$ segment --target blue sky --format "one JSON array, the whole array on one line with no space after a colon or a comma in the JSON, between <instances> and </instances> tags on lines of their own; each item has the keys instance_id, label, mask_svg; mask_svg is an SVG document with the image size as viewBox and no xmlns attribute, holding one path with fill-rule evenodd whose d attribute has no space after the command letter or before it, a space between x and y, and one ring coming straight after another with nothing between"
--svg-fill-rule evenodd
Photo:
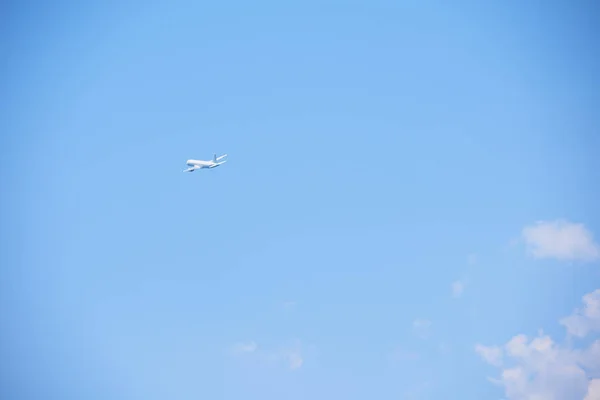
<instances>
[{"instance_id":1,"label":"blue sky","mask_svg":"<svg viewBox=\"0 0 600 400\"><path fill-rule=\"evenodd\" d=\"M600 269L599 159L600 52L596 41L598 8L583 1L536 5L510 1L486 6L472 2L300 2L209 3L179 1L112 4L10 3L5 7L0 43L5 58L0 101L2 208L0 288L2 339L0 345L2 398L93 399L331 399L520 399L553 393L557 400L579 398L599 388L600 366L592 361L600 354ZM228 164L213 170L182 174L188 158L209 159L213 153L229 153Z\"/></svg>"}]
</instances>

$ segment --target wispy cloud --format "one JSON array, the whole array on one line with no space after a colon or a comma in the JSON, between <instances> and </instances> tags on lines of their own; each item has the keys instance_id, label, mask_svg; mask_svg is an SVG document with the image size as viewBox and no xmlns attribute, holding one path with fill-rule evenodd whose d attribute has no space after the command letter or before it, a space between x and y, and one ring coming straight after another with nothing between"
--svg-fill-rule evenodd
<instances>
[{"instance_id":1,"label":"wispy cloud","mask_svg":"<svg viewBox=\"0 0 600 400\"><path fill-rule=\"evenodd\" d=\"M415 384L410 388L404 392L402 398L409 400L420 400L424 399L429 398L428 393L432 387L432 384L429 382L421 382Z\"/></svg>"},{"instance_id":2,"label":"wispy cloud","mask_svg":"<svg viewBox=\"0 0 600 400\"><path fill-rule=\"evenodd\" d=\"M477 254L473 253L467 256L467 261L468 265L474 265L478 262L478 258Z\"/></svg>"},{"instance_id":3,"label":"wispy cloud","mask_svg":"<svg viewBox=\"0 0 600 400\"><path fill-rule=\"evenodd\" d=\"M456 298L460 297L463 294L466 284L465 282L461 280L456 280L458 281L453 282L451 286L452 292L452 296Z\"/></svg>"},{"instance_id":4,"label":"wispy cloud","mask_svg":"<svg viewBox=\"0 0 600 400\"><path fill-rule=\"evenodd\" d=\"M448 344L444 342L440 342L438 347L441 354L449 354L452 350L451 346Z\"/></svg>"},{"instance_id":5,"label":"wispy cloud","mask_svg":"<svg viewBox=\"0 0 600 400\"><path fill-rule=\"evenodd\" d=\"M389 359L394 362L413 361L418 360L421 356L416 352L407 350L400 346L396 346L389 355Z\"/></svg>"},{"instance_id":6,"label":"wispy cloud","mask_svg":"<svg viewBox=\"0 0 600 400\"><path fill-rule=\"evenodd\" d=\"M573 314L560 320L560 323L565 326L569 334L581 338L586 336L590 333L596 332L600 332L600 288L592 292L583 297L584 308L582 309L575 310Z\"/></svg>"},{"instance_id":7,"label":"wispy cloud","mask_svg":"<svg viewBox=\"0 0 600 400\"><path fill-rule=\"evenodd\" d=\"M494 366L502 366L502 359L503 355L502 348L498 346L484 346L478 343L475 347L475 351L488 363Z\"/></svg>"},{"instance_id":8,"label":"wispy cloud","mask_svg":"<svg viewBox=\"0 0 600 400\"><path fill-rule=\"evenodd\" d=\"M302 367L304 360L302 356L299 352L294 351L286 355L288 362L289 368L293 370Z\"/></svg>"},{"instance_id":9,"label":"wispy cloud","mask_svg":"<svg viewBox=\"0 0 600 400\"><path fill-rule=\"evenodd\" d=\"M583 261L593 261L600 258L600 247L595 242L592 234L583 224L575 223L563 220L556 220L554 221L540 221L532 225L524 227L521 233L522 238L525 242L528 252L534 257L539 259L552 258L560 260Z\"/></svg>"},{"instance_id":10,"label":"wispy cloud","mask_svg":"<svg viewBox=\"0 0 600 400\"><path fill-rule=\"evenodd\" d=\"M260 348L255 342L251 341L249 342L242 342L234 344L231 348L231 353L236 356L250 355L258 361L265 362L268 364L277 364L284 363L289 369L294 370L301 368L304 364L305 361L302 347L299 342L295 342L294 344L272 349Z\"/></svg>"},{"instance_id":11,"label":"wispy cloud","mask_svg":"<svg viewBox=\"0 0 600 400\"><path fill-rule=\"evenodd\" d=\"M291 310L296 307L298 303L295 301L285 301L282 305L283 309L287 311Z\"/></svg>"},{"instance_id":12,"label":"wispy cloud","mask_svg":"<svg viewBox=\"0 0 600 400\"><path fill-rule=\"evenodd\" d=\"M462 296L467 286L468 282L468 273L460 279L458 279L451 283L451 293L453 298L458 298ZM467 266L471 267L475 266L478 262L478 257L476 253L472 253L467 256Z\"/></svg>"},{"instance_id":13,"label":"wispy cloud","mask_svg":"<svg viewBox=\"0 0 600 400\"><path fill-rule=\"evenodd\" d=\"M427 338L430 334L432 322L426 319L417 319L412 323L413 330L417 336L418 336L423 339Z\"/></svg>"},{"instance_id":14,"label":"wispy cloud","mask_svg":"<svg viewBox=\"0 0 600 400\"><path fill-rule=\"evenodd\" d=\"M475 351L488 363L500 369L499 378L488 378L503 387L507 400L538 399L569 400L576 399L595 400L600 393L600 384L598 378L600 374L600 338L587 347L577 348L555 342L551 337L540 332L538 336L530 340L525 334L516 335L504 345L487 347L479 344L475 346ZM576 311L573 315L562 320L564 325L569 329L569 323L564 323L574 316L585 316L587 330L576 329L577 336L584 337L586 333L598 328L597 322L600 317L599 309L595 308L600 289L583 297L585 312Z\"/></svg>"},{"instance_id":15,"label":"wispy cloud","mask_svg":"<svg viewBox=\"0 0 600 400\"><path fill-rule=\"evenodd\" d=\"M256 351L258 347L256 343L254 341L250 341L248 342L239 342L235 344L231 347L231 351L235 354L252 353Z\"/></svg>"}]
</instances>

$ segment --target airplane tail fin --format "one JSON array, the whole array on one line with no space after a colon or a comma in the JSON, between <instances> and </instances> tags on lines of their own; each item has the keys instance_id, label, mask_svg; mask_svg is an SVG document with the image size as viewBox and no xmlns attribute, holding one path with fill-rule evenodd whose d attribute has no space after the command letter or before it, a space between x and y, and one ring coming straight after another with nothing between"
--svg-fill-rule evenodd
<instances>
[{"instance_id":1,"label":"airplane tail fin","mask_svg":"<svg viewBox=\"0 0 600 400\"><path fill-rule=\"evenodd\" d=\"M213 156L213 162L216 163L217 161L217 156L216 152Z\"/></svg>"}]
</instances>

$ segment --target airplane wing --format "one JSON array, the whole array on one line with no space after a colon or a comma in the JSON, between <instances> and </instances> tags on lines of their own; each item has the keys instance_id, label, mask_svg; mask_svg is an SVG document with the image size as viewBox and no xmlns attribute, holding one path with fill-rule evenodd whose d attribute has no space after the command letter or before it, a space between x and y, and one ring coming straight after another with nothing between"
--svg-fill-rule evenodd
<instances>
[{"instance_id":1,"label":"airplane wing","mask_svg":"<svg viewBox=\"0 0 600 400\"><path fill-rule=\"evenodd\" d=\"M187 169L183 170L183 172L192 172L196 170L197 168L198 170L198 168L194 166L195 167L191 167Z\"/></svg>"}]
</instances>

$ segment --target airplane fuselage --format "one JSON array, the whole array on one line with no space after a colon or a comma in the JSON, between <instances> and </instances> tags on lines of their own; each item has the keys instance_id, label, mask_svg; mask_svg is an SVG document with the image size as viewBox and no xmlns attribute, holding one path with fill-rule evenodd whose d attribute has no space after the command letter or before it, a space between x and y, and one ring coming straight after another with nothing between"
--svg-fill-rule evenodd
<instances>
[{"instance_id":1,"label":"airplane fuselage","mask_svg":"<svg viewBox=\"0 0 600 400\"><path fill-rule=\"evenodd\" d=\"M212 160L203 160L187 159L186 163L188 167L184 172L192 172L199 169L210 169L215 168L226 162L226 160L220 161L227 156L226 154L219 157L215 154Z\"/></svg>"},{"instance_id":2,"label":"airplane fuselage","mask_svg":"<svg viewBox=\"0 0 600 400\"><path fill-rule=\"evenodd\" d=\"M191 167L206 168L210 168L214 166L218 166L219 165L211 161L195 160L191 159L186 161L186 164Z\"/></svg>"}]
</instances>

